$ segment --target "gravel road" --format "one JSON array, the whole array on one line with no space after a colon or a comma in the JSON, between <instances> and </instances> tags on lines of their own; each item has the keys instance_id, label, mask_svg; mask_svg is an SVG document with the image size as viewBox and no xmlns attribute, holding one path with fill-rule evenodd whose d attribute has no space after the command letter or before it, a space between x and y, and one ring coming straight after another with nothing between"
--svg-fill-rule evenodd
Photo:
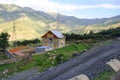
<instances>
[{"instance_id":1,"label":"gravel road","mask_svg":"<svg viewBox=\"0 0 120 80\"><path fill-rule=\"evenodd\" d=\"M16 73L10 76L6 79L7 78L0 79L1 80L29 80L33 78L33 76L34 78L36 74L39 73L38 69L33 68L22 72Z\"/></svg>"}]
</instances>

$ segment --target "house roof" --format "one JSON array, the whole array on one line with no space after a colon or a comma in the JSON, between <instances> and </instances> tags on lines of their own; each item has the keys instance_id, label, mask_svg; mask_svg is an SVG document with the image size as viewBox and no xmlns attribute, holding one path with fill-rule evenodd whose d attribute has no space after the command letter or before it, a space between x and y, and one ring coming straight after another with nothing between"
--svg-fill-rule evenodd
<instances>
[{"instance_id":1,"label":"house roof","mask_svg":"<svg viewBox=\"0 0 120 80\"><path fill-rule=\"evenodd\" d=\"M64 36L62 35L63 34L56 30L51 30L49 31L42 36L42 38L46 36L45 35L49 33L50 32L56 36L58 38L64 38Z\"/></svg>"},{"instance_id":2,"label":"house roof","mask_svg":"<svg viewBox=\"0 0 120 80\"><path fill-rule=\"evenodd\" d=\"M59 38L64 38L64 36L62 35L63 34L58 31L56 30L51 30L52 33Z\"/></svg>"}]
</instances>

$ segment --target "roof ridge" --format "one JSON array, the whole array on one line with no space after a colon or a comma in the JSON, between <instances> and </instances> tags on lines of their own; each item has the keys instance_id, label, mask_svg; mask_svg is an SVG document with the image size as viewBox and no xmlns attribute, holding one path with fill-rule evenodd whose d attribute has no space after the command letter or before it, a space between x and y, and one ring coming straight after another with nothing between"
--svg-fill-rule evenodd
<instances>
[{"instance_id":1,"label":"roof ridge","mask_svg":"<svg viewBox=\"0 0 120 80\"><path fill-rule=\"evenodd\" d=\"M54 30L50 30L51 32L59 38L63 38L64 37L62 33L60 31Z\"/></svg>"}]
</instances>

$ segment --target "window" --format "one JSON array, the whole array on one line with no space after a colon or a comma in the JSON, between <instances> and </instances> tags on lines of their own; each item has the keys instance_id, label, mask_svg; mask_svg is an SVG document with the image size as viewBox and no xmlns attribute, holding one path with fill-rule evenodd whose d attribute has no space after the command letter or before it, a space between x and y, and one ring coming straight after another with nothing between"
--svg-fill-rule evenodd
<instances>
[{"instance_id":1,"label":"window","mask_svg":"<svg viewBox=\"0 0 120 80\"><path fill-rule=\"evenodd\" d=\"M49 38L49 42L51 42L52 44L53 40L52 38L51 38Z\"/></svg>"}]
</instances>

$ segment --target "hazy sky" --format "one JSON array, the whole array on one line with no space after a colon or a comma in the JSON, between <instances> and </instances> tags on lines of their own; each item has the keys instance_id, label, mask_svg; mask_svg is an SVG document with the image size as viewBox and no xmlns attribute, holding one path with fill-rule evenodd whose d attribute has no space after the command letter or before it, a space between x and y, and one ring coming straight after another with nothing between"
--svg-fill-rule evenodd
<instances>
[{"instance_id":1,"label":"hazy sky","mask_svg":"<svg viewBox=\"0 0 120 80\"><path fill-rule=\"evenodd\" d=\"M120 15L120 0L0 0L0 3L9 4L14 4L24 7L29 7L34 9L37 10L48 12L58 12L59 9L59 13L62 14L71 16L75 16L81 18L98 18L109 17L113 16Z\"/></svg>"}]
</instances>

